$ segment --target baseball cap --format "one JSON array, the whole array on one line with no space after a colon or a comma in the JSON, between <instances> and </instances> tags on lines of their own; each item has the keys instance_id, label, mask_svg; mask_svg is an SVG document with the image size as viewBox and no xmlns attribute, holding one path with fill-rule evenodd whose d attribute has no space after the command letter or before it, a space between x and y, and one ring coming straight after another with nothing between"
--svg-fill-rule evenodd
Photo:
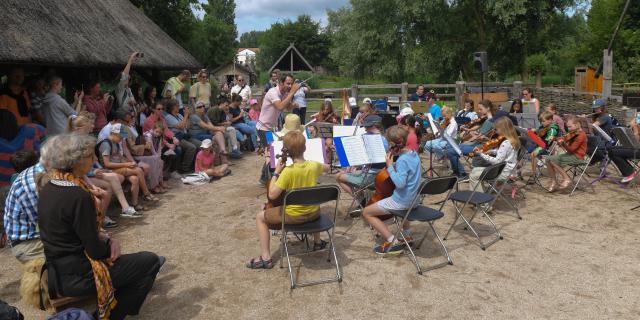
<instances>
[{"instance_id":1,"label":"baseball cap","mask_svg":"<svg viewBox=\"0 0 640 320\"><path fill-rule=\"evenodd\" d=\"M212 146L212 140L210 139L206 139L202 140L200 148L205 149L211 148Z\"/></svg>"},{"instance_id":2,"label":"baseball cap","mask_svg":"<svg viewBox=\"0 0 640 320\"><path fill-rule=\"evenodd\" d=\"M122 138L126 138L128 137L128 133L126 128L127 127L119 123L117 123L111 126L111 128L110 133L119 135Z\"/></svg>"},{"instance_id":3,"label":"baseball cap","mask_svg":"<svg viewBox=\"0 0 640 320\"><path fill-rule=\"evenodd\" d=\"M373 126L382 122L382 118L380 116L376 115L370 115L366 117L365 117L362 124L363 127L369 127Z\"/></svg>"},{"instance_id":4,"label":"baseball cap","mask_svg":"<svg viewBox=\"0 0 640 320\"><path fill-rule=\"evenodd\" d=\"M250 99L249 103L250 105L254 105L258 103L257 99L253 98L251 99Z\"/></svg>"},{"instance_id":5,"label":"baseball cap","mask_svg":"<svg viewBox=\"0 0 640 320\"><path fill-rule=\"evenodd\" d=\"M371 99L367 97L368 98L364 98L363 100L363 104L370 104L370 105L372 104L372 100Z\"/></svg>"},{"instance_id":6,"label":"baseball cap","mask_svg":"<svg viewBox=\"0 0 640 320\"><path fill-rule=\"evenodd\" d=\"M606 101L603 99L597 99L592 102L592 109L598 108L600 107L604 107L606 105Z\"/></svg>"}]
</instances>

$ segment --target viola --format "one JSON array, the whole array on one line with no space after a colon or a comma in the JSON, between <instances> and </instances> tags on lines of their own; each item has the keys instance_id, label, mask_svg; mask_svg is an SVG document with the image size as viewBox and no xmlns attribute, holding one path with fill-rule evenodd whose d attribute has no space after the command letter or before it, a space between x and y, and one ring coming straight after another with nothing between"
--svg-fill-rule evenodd
<instances>
[{"instance_id":1,"label":"viola","mask_svg":"<svg viewBox=\"0 0 640 320\"><path fill-rule=\"evenodd\" d=\"M490 140L485 143L481 146L476 148L468 155L473 158L476 154L480 152L485 153L500 146L502 142L506 140L506 137L500 136L498 137Z\"/></svg>"},{"instance_id":2,"label":"viola","mask_svg":"<svg viewBox=\"0 0 640 320\"><path fill-rule=\"evenodd\" d=\"M265 204L263 209L267 209L282 206L283 204L285 192L283 191L277 198L273 199L272 200L269 196L269 190L273 179L269 179L266 184L267 192L267 201ZM286 162L289 156L288 155L288 151L286 148L282 148L282 150L281 154L275 157L280 159L279 160L281 164L286 164Z\"/></svg>"}]
</instances>

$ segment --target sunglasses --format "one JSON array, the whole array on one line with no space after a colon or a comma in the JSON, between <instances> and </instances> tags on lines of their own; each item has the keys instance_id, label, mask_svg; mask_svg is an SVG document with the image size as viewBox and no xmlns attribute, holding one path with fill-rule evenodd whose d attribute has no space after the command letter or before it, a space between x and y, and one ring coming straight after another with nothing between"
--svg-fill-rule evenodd
<instances>
[{"instance_id":1,"label":"sunglasses","mask_svg":"<svg viewBox=\"0 0 640 320\"><path fill-rule=\"evenodd\" d=\"M196 109L200 109L205 107L204 106L196 106Z\"/></svg>"}]
</instances>

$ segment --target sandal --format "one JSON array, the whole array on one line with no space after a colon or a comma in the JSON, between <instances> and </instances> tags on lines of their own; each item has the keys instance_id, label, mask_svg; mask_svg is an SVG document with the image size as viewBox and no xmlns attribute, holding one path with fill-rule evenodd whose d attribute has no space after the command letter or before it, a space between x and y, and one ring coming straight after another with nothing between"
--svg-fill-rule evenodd
<instances>
[{"instance_id":1,"label":"sandal","mask_svg":"<svg viewBox=\"0 0 640 320\"><path fill-rule=\"evenodd\" d=\"M248 262L244 265L248 268L253 269L269 269L273 268L274 265L272 259L266 260L262 260L264 259L260 256L258 261L258 258L253 258Z\"/></svg>"},{"instance_id":2,"label":"sandal","mask_svg":"<svg viewBox=\"0 0 640 320\"><path fill-rule=\"evenodd\" d=\"M141 204L132 204L131 206L137 211L145 211L149 209L145 206Z\"/></svg>"},{"instance_id":3,"label":"sandal","mask_svg":"<svg viewBox=\"0 0 640 320\"><path fill-rule=\"evenodd\" d=\"M313 248L313 252L314 251L322 250L326 248L328 244L329 243L323 240L320 240L319 244L314 242Z\"/></svg>"},{"instance_id":4,"label":"sandal","mask_svg":"<svg viewBox=\"0 0 640 320\"><path fill-rule=\"evenodd\" d=\"M156 197L151 194L149 194L144 196L143 197L143 198L145 201L156 202L160 200L160 199Z\"/></svg>"}]
</instances>

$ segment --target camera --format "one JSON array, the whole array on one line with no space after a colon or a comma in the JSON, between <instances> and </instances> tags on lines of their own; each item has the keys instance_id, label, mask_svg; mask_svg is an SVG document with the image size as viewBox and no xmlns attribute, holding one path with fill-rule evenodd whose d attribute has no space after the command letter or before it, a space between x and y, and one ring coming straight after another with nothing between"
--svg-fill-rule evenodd
<instances>
[{"instance_id":1,"label":"camera","mask_svg":"<svg viewBox=\"0 0 640 320\"><path fill-rule=\"evenodd\" d=\"M136 57L139 58L143 58L144 57L144 53L140 52L136 54Z\"/></svg>"}]
</instances>

